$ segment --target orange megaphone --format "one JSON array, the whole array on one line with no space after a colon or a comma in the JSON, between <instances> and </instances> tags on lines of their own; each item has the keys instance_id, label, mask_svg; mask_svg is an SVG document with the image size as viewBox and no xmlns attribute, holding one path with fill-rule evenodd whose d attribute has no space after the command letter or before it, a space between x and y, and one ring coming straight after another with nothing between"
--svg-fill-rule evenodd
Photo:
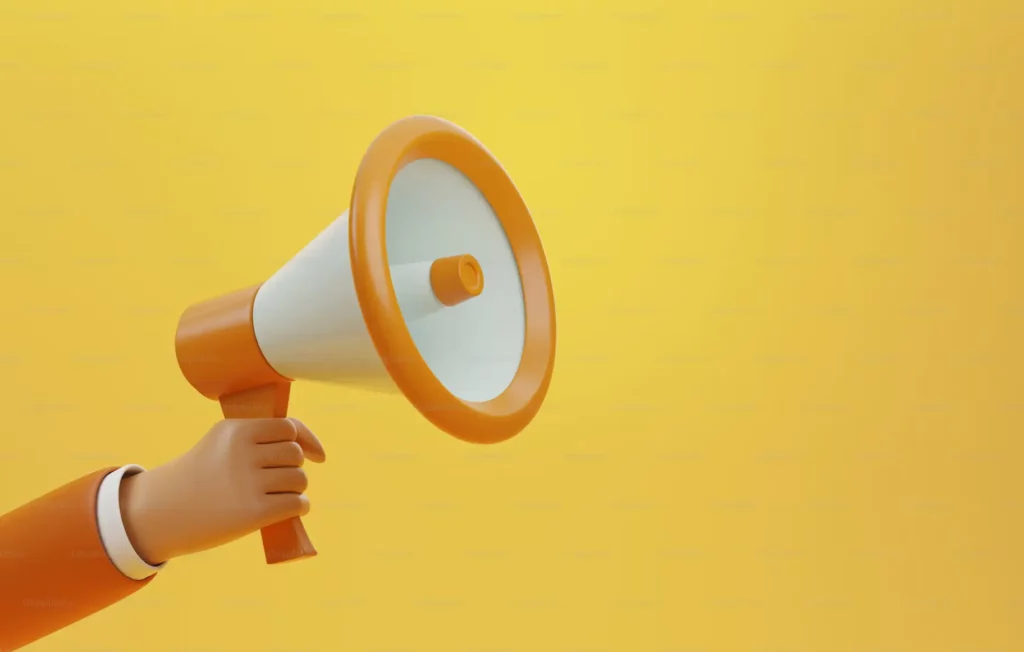
<instances>
[{"instance_id":1,"label":"orange megaphone","mask_svg":"<svg viewBox=\"0 0 1024 652\"><path fill-rule=\"evenodd\" d=\"M518 434L537 414L550 384L555 356L555 312L550 274L539 235L523 199L504 169L478 141L457 126L438 118L419 116L400 120L383 131L369 147L358 170L349 208L264 283L191 306L181 316L176 335L176 354L181 371L190 384L204 396L219 401L225 418L286 417L291 382L300 379L398 391L437 427L466 442L497 443ZM317 554L299 518L262 529L266 561L271 564Z\"/></svg>"}]
</instances>

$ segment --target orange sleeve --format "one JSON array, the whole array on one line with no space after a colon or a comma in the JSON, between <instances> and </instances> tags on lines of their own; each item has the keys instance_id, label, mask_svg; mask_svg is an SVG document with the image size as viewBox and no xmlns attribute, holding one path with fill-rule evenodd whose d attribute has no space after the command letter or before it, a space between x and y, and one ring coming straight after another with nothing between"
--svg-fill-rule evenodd
<instances>
[{"instance_id":1,"label":"orange sleeve","mask_svg":"<svg viewBox=\"0 0 1024 652\"><path fill-rule=\"evenodd\" d=\"M74 623L123 599L147 584L151 580L135 581L122 575L109 559L100 539L97 521L97 495L103 477L116 469L110 468L80 478L0 517L0 651L10 652Z\"/></svg>"}]
</instances>

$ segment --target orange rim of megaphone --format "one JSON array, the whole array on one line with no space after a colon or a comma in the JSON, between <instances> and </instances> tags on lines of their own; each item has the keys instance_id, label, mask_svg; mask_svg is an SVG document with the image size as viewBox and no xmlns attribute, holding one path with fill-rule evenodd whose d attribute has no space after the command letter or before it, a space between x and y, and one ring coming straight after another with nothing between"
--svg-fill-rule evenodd
<instances>
[{"instance_id":1,"label":"orange rim of megaphone","mask_svg":"<svg viewBox=\"0 0 1024 652\"><path fill-rule=\"evenodd\" d=\"M413 116L389 125L370 145L357 171L350 207L350 255L355 288L367 328L381 361L400 390L431 423L459 439L475 443L495 443L514 437L534 418L544 399L552 378L555 350L555 311L550 273L540 238L525 202L503 167L472 135L446 120L427 116ZM506 391L489 401L467 402L448 392L420 355L403 318L391 279L386 248L385 222L388 193L393 179L404 166L419 159L435 159L451 165L467 177L486 198L503 227L517 264L523 293L525 314L525 340L520 366Z\"/></svg>"}]
</instances>

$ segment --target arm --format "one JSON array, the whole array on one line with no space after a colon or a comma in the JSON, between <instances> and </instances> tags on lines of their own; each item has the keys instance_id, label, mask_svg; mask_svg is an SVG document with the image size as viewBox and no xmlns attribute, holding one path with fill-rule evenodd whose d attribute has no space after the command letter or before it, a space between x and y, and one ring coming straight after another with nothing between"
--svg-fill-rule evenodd
<instances>
[{"instance_id":1,"label":"arm","mask_svg":"<svg viewBox=\"0 0 1024 652\"><path fill-rule=\"evenodd\" d=\"M151 566L138 557L131 545L121 518L120 489L122 477L142 471L140 467L131 466L118 469L108 468L76 480L0 517L0 650L9 651L19 648L118 602L147 584L159 567Z\"/></svg>"},{"instance_id":2,"label":"arm","mask_svg":"<svg viewBox=\"0 0 1024 652\"><path fill-rule=\"evenodd\" d=\"M157 562L213 548L278 522L308 513L307 480L301 467L305 458L320 463L326 458L321 444L308 428L293 419L246 419L220 421L187 453L146 473L138 466L105 469L76 480L0 518L0 652L11 652L118 602L146 585L163 564L153 566L144 559Z\"/></svg>"}]
</instances>

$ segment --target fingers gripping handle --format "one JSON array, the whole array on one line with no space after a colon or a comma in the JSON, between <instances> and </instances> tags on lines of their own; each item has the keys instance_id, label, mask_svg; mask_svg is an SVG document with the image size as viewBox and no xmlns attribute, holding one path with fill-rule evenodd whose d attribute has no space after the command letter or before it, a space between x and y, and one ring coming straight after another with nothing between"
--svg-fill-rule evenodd
<instances>
[{"instance_id":1,"label":"fingers gripping handle","mask_svg":"<svg viewBox=\"0 0 1024 652\"><path fill-rule=\"evenodd\" d=\"M253 418L286 418L291 383L282 383L257 388L222 397L220 401L224 417L230 419ZM295 517L263 528L261 533L267 564L274 564L316 556L317 552L308 537L301 519Z\"/></svg>"}]
</instances>

